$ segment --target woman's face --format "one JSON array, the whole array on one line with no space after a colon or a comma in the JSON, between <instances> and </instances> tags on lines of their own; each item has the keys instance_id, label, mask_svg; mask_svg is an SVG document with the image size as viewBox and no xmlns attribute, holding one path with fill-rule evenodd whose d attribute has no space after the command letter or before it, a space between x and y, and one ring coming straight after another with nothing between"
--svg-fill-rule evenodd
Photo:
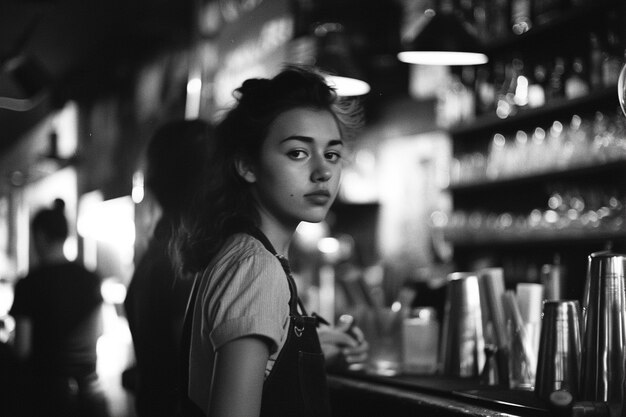
<instances>
[{"instance_id":1,"label":"woman's face","mask_svg":"<svg viewBox=\"0 0 626 417\"><path fill-rule=\"evenodd\" d=\"M288 227L293 227L301 221L319 222L324 219L338 192L343 162L344 146L337 123L332 114L328 111L308 108L295 108L282 113L270 125L267 136L262 146L258 162L244 178L252 184L262 221L272 220Z\"/></svg>"}]
</instances>

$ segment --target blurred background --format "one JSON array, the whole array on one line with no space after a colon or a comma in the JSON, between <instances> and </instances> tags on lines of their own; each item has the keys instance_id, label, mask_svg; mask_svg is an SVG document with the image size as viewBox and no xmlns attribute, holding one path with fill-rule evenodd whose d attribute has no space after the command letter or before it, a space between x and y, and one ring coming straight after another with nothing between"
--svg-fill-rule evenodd
<instances>
[{"instance_id":1,"label":"blurred background","mask_svg":"<svg viewBox=\"0 0 626 417\"><path fill-rule=\"evenodd\" d=\"M540 281L543 274L561 267L566 293L578 299L584 282L586 255L596 250L625 248L624 210L626 158L626 120L619 112L617 85L626 45L624 7L619 1L407 0L3 0L0 5L0 313L4 342L10 338L12 287L34 264L29 232L31 214L57 197L64 199L71 227L65 254L101 274L107 326L99 344L99 369L115 415L132 416L132 397L121 385L121 372L133 362L133 352L122 304L136 260L144 253L155 215L143 195L144 152L148 139L161 124L174 118L199 118L215 122L232 101L231 92L246 78L271 76L286 63L308 63L368 83L365 91L344 93L364 105L367 125L355 140L338 199L325 224L302 224L295 237L292 260L303 296L312 309L333 319L346 312L357 316L376 305L441 306L440 290L448 272L502 266L507 286ZM415 65L397 59L426 26L429 8L454 14L487 54L490 62L480 65Z\"/></svg>"}]
</instances>

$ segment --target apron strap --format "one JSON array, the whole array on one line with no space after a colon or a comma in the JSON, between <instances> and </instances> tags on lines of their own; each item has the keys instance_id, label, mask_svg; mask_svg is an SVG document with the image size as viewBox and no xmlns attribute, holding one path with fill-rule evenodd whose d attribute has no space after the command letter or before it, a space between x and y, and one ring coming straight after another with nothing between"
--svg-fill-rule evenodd
<instances>
[{"instance_id":1,"label":"apron strap","mask_svg":"<svg viewBox=\"0 0 626 417\"><path fill-rule=\"evenodd\" d=\"M262 243L266 249L278 259L287 277L287 278L291 293L290 306L293 312L297 313L297 306L300 306L301 315L308 316L303 304L297 294L297 289L291 271L289 264L288 259L283 256L278 254L269 240L263 232L259 228L255 228L247 232Z\"/></svg>"}]
</instances>

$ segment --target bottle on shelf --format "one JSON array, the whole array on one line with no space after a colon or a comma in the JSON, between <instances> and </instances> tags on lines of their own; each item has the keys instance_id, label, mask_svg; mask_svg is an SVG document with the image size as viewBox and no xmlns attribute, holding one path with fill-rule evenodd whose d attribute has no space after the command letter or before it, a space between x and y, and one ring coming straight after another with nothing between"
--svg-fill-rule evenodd
<instances>
[{"instance_id":1,"label":"bottle on shelf","mask_svg":"<svg viewBox=\"0 0 626 417\"><path fill-rule=\"evenodd\" d=\"M476 79L476 69L472 66L463 66L461 72L461 82L463 86L461 99L462 101L462 121L468 121L474 119L476 115L476 98L474 94Z\"/></svg>"},{"instance_id":2,"label":"bottle on shelf","mask_svg":"<svg viewBox=\"0 0 626 417\"><path fill-rule=\"evenodd\" d=\"M494 180L500 178L502 174L503 166L506 166L507 149L506 148L506 137L500 133L495 133L489 146L486 167L486 175L488 179Z\"/></svg>"},{"instance_id":3,"label":"bottle on shelf","mask_svg":"<svg viewBox=\"0 0 626 417\"><path fill-rule=\"evenodd\" d=\"M557 56L554 61L550 74L548 82L547 99L549 101L560 98L564 97L565 93L565 85L564 81L565 69L565 59L561 56Z\"/></svg>"},{"instance_id":4,"label":"bottle on shelf","mask_svg":"<svg viewBox=\"0 0 626 417\"><path fill-rule=\"evenodd\" d=\"M511 34L509 27L510 17L510 4L509 0L492 0L488 2L489 6L488 13L492 39L502 39Z\"/></svg>"},{"instance_id":5,"label":"bottle on shelf","mask_svg":"<svg viewBox=\"0 0 626 417\"><path fill-rule=\"evenodd\" d=\"M503 65L503 76L501 85L496 85L497 90L496 99L496 114L499 118L504 119L517 113L517 107L515 103L516 75L516 71L513 62Z\"/></svg>"},{"instance_id":6,"label":"bottle on shelf","mask_svg":"<svg viewBox=\"0 0 626 417\"><path fill-rule=\"evenodd\" d=\"M527 165L528 169L533 171L538 170L544 170L546 163L546 159L550 158L549 154L551 143L546 143L546 133L544 129L540 127L536 127L532 132L530 140L530 150Z\"/></svg>"},{"instance_id":7,"label":"bottle on shelf","mask_svg":"<svg viewBox=\"0 0 626 417\"><path fill-rule=\"evenodd\" d=\"M622 65L623 54L623 50L620 46L620 41L619 37L615 31L611 29L609 29L606 34L606 47L603 52L602 57L602 83L606 88L617 84Z\"/></svg>"},{"instance_id":8,"label":"bottle on shelf","mask_svg":"<svg viewBox=\"0 0 626 417\"><path fill-rule=\"evenodd\" d=\"M574 113L567 128L567 145L564 150L566 153L566 157L569 161L570 165L578 166L588 162L589 158L589 140L590 134L588 121L583 119L578 115Z\"/></svg>"},{"instance_id":9,"label":"bottle on shelf","mask_svg":"<svg viewBox=\"0 0 626 417\"><path fill-rule=\"evenodd\" d=\"M603 86L603 82L602 70L603 66L603 53L599 38L597 34L592 31L589 36L589 78L591 89L597 89Z\"/></svg>"},{"instance_id":10,"label":"bottle on shelf","mask_svg":"<svg viewBox=\"0 0 626 417\"><path fill-rule=\"evenodd\" d=\"M477 114L487 114L493 111L495 99L495 88L491 78L490 68L484 66L479 66L476 71L475 93L476 109Z\"/></svg>"},{"instance_id":11,"label":"bottle on shelf","mask_svg":"<svg viewBox=\"0 0 626 417\"><path fill-rule=\"evenodd\" d=\"M545 87L547 78L547 71L545 66L541 62L536 64L535 65L532 74L529 80L528 91L528 106L532 108L544 106L546 99L546 91Z\"/></svg>"},{"instance_id":12,"label":"bottle on shelf","mask_svg":"<svg viewBox=\"0 0 626 417\"><path fill-rule=\"evenodd\" d=\"M567 147L565 146L566 138L564 133L563 124L559 121L555 119L548 130L546 137L547 149L544 149L544 166L552 169L556 168L563 169L569 165L570 161L567 157L567 153L562 151ZM555 166L552 165L553 162Z\"/></svg>"},{"instance_id":13,"label":"bottle on shelf","mask_svg":"<svg viewBox=\"0 0 626 417\"><path fill-rule=\"evenodd\" d=\"M610 9L605 16L605 48L603 58L603 82L604 86L608 87L616 85L617 83L623 62L624 55L623 36L623 19L615 9Z\"/></svg>"},{"instance_id":14,"label":"bottle on shelf","mask_svg":"<svg viewBox=\"0 0 626 417\"><path fill-rule=\"evenodd\" d=\"M516 35L520 35L530 30L532 26L531 17L531 0L511 0L510 8L511 10L511 26L512 32Z\"/></svg>"},{"instance_id":15,"label":"bottle on shelf","mask_svg":"<svg viewBox=\"0 0 626 417\"><path fill-rule=\"evenodd\" d=\"M529 79L526 74L524 66L524 61L520 58L514 58L512 62L513 67L514 71L515 83L514 97L513 101L517 107L522 108L527 106L529 102Z\"/></svg>"},{"instance_id":16,"label":"bottle on shelf","mask_svg":"<svg viewBox=\"0 0 626 417\"><path fill-rule=\"evenodd\" d=\"M478 38L484 42L490 40L489 24L490 26L489 15L489 4L491 0L474 0L472 10L473 14L473 18L476 31Z\"/></svg>"},{"instance_id":17,"label":"bottle on shelf","mask_svg":"<svg viewBox=\"0 0 626 417\"><path fill-rule=\"evenodd\" d=\"M572 61L565 82L564 91L565 89L565 97L569 99L585 96L590 92L590 88L584 62L581 57L575 57Z\"/></svg>"}]
</instances>

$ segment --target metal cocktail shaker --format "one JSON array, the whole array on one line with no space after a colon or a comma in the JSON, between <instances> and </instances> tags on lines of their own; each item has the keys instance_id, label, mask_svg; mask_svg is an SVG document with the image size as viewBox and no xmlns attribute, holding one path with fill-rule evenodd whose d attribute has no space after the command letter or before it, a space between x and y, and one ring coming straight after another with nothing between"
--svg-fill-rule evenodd
<instances>
[{"instance_id":1,"label":"metal cocktail shaker","mask_svg":"<svg viewBox=\"0 0 626 417\"><path fill-rule=\"evenodd\" d=\"M481 301L477 274L461 272L456 272L448 275L447 292L445 306L442 339L439 361L441 370L444 375L466 377L478 376L482 370L485 362L483 327L481 309Z\"/></svg>"},{"instance_id":2,"label":"metal cocktail shaker","mask_svg":"<svg viewBox=\"0 0 626 417\"><path fill-rule=\"evenodd\" d=\"M581 387L581 400L608 402L612 415L623 415L626 347L626 287L625 282L626 256L607 252L597 252L589 255L587 275L582 305L583 327Z\"/></svg>"},{"instance_id":3,"label":"metal cocktail shaker","mask_svg":"<svg viewBox=\"0 0 626 417\"><path fill-rule=\"evenodd\" d=\"M579 386L581 343L579 302L575 300L548 300L543 302L540 343L535 388L536 395L548 402L551 395L556 391L564 390L570 393L574 399L579 399Z\"/></svg>"}]
</instances>

